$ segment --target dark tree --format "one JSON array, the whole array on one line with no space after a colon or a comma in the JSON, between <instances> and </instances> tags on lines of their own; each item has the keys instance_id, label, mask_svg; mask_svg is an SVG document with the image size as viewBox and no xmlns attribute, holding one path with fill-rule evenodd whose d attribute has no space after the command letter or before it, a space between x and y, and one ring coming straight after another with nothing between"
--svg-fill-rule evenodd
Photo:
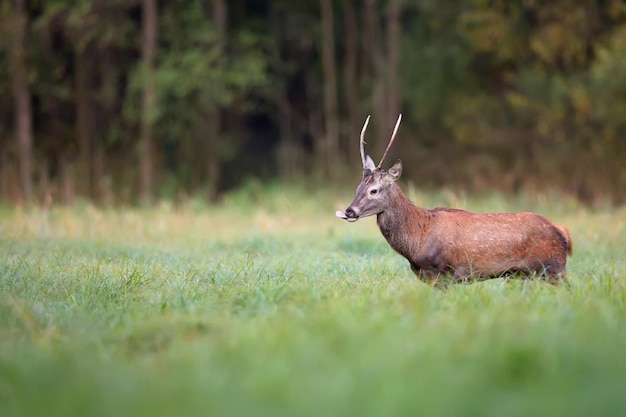
<instances>
[{"instance_id":1,"label":"dark tree","mask_svg":"<svg viewBox=\"0 0 626 417\"><path fill-rule=\"evenodd\" d=\"M14 111L15 127L15 137L17 142L19 169L20 199L24 202L31 200L33 189L33 145L31 96L26 75L27 71L25 51L25 41L28 24L25 0L13 0L12 20L13 32L9 47L10 70L12 82L12 88L15 105Z\"/></svg>"},{"instance_id":2,"label":"dark tree","mask_svg":"<svg viewBox=\"0 0 626 417\"><path fill-rule=\"evenodd\" d=\"M324 137L320 144L319 151L323 174L334 178L337 174L339 166L339 149L338 106L337 102L338 98L335 52L334 19L333 3L332 0L321 0L321 48L323 75L323 82L324 132Z\"/></svg>"},{"instance_id":3,"label":"dark tree","mask_svg":"<svg viewBox=\"0 0 626 417\"><path fill-rule=\"evenodd\" d=\"M155 73L157 45L157 33L158 13L156 0L142 0L142 42L141 53L143 64L143 82L141 119L140 128L140 135L138 147L139 173L139 193L142 201L145 205L151 201L153 189L153 145L153 125L156 109L156 90Z\"/></svg>"}]
</instances>

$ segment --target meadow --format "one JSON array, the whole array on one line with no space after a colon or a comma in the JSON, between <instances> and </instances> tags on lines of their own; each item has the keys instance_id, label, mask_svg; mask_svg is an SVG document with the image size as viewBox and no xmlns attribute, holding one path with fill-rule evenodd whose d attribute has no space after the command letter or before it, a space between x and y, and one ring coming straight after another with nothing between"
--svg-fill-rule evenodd
<instances>
[{"instance_id":1,"label":"meadow","mask_svg":"<svg viewBox=\"0 0 626 417\"><path fill-rule=\"evenodd\" d=\"M495 194L470 197L458 193L409 190L410 198L425 207L450 206L478 211L535 211L571 229L575 252L568 262L568 285L553 286L537 280L500 279L436 290L416 280L405 260L388 247L371 217L351 225L334 217L335 210L344 209L353 197L353 190L320 190L313 187L252 187L227 195L222 203L213 207L193 199L179 206L164 202L151 209L126 208L102 209L83 203L70 208L0 208L0 416L173 416L177 415L334 416L553 416L626 415L626 209L606 206L590 208L557 194L510 197Z\"/></svg>"}]
</instances>

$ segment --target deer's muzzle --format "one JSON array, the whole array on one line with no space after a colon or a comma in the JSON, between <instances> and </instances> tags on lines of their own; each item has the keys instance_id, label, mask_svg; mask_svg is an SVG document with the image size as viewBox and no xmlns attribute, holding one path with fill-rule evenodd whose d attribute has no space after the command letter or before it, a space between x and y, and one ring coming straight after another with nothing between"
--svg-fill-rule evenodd
<instances>
[{"instance_id":1,"label":"deer's muzzle","mask_svg":"<svg viewBox=\"0 0 626 417\"><path fill-rule=\"evenodd\" d=\"M340 211L336 211L336 216L350 222L354 222L358 220L359 219L359 215L357 211L355 211L352 207L348 207L345 212Z\"/></svg>"}]
</instances>

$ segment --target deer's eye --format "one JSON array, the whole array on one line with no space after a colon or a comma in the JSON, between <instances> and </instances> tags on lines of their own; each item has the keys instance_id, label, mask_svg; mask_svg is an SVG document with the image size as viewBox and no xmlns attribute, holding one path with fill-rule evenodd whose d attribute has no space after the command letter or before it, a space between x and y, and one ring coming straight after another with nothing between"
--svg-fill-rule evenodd
<instances>
[{"instance_id":1,"label":"deer's eye","mask_svg":"<svg viewBox=\"0 0 626 417\"><path fill-rule=\"evenodd\" d=\"M376 188L372 189L371 188L370 193L372 195L374 195L378 193L378 189L374 189Z\"/></svg>"}]
</instances>

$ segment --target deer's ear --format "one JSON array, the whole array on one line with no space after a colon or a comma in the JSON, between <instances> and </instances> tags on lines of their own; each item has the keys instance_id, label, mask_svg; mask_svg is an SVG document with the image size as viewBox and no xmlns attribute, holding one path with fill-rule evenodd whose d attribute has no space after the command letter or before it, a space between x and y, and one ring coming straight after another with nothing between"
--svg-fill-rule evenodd
<instances>
[{"instance_id":1,"label":"deer's ear","mask_svg":"<svg viewBox=\"0 0 626 417\"><path fill-rule=\"evenodd\" d=\"M400 159L398 159L389 169L387 172L386 177L391 181L395 181L399 179L401 175L402 171L402 163Z\"/></svg>"},{"instance_id":2,"label":"deer's ear","mask_svg":"<svg viewBox=\"0 0 626 417\"><path fill-rule=\"evenodd\" d=\"M364 170L374 171L376 168L375 164L371 157L368 155L367 154L365 161L365 162Z\"/></svg>"}]
</instances>

